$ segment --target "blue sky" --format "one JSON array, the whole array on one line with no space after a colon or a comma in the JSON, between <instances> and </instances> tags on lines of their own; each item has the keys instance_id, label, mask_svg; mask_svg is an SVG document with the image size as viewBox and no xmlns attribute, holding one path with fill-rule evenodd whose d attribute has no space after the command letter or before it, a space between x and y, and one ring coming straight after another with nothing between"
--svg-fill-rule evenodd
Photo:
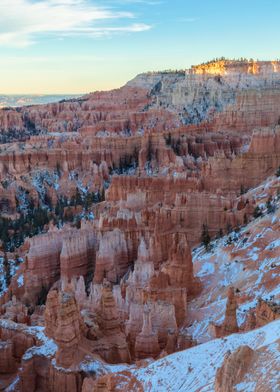
<instances>
[{"instance_id":1,"label":"blue sky","mask_svg":"<svg viewBox=\"0 0 280 392\"><path fill-rule=\"evenodd\" d=\"M278 45L280 38L280 1L276 0L195 0L21 0L0 0L0 93L14 94L19 93L85 93L91 91L119 87L140 72L173 68L186 68L193 64L216 57L250 57L262 59L275 59L280 57Z\"/></svg>"}]
</instances>

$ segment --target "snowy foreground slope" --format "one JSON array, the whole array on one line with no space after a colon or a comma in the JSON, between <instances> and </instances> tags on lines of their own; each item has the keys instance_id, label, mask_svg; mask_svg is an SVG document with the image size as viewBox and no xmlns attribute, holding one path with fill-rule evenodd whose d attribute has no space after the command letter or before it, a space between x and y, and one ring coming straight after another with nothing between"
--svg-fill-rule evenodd
<instances>
[{"instance_id":1,"label":"snowy foreground slope","mask_svg":"<svg viewBox=\"0 0 280 392\"><path fill-rule=\"evenodd\" d=\"M225 356L228 351L234 351L242 345L247 345L253 349L261 351L261 359L256 362L252 370L253 374L247 374L243 383L236 386L236 391L241 392L265 391L280 392L280 351L279 347L280 339L280 319L259 329L246 333L238 334L234 334L226 338L216 339L181 352L173 354L160 360L156 361L145 368L133 372L137 379L142 382L145 392L177 392L181 391L188 392L211 392L215 390L214 384L217 369L221 366Z\"/></svg>"},{"instance_id":2,"label":"snowy foreground slope","mask_svg":"<svg viewBox=\"0 0 280 392\"><path fill-rule=\"evenodd\" d=\"M238 304L237 315L239 327L244 323L249 310L256 307L258 299L280 301L280 220L279 197L276 190L280 187L280 181L274 177L269 179L259 187L251 191L256 201L256 205L263 207L263 216L254 220L238 232L233 232L222 238L212 242L212 249L206 253L203 246L193 250L194 274L199 277L202 283L203 289L200 295L188 304L189 333L201 344L212 339L210 323L219 324L223 321L227 298L227 287L232 286L239 291L237 297ZM276 210L272 213L267 213L265 205L268 196L271 196Z\"/></svg>"}]
</instances>

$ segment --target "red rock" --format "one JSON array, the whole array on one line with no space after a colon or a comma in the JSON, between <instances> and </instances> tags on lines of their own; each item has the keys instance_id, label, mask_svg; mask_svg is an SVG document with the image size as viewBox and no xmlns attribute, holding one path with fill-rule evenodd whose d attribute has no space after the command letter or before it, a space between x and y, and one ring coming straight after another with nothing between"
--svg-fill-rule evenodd
<instances>
[{"instance_id":1,"label":"red rock","mask_svg":"<svg viewBox=\"0 0 280 392\"><path fill-rule=\"evenodd\" d=\"M199 290L199 284L194 278L191 252L187 242L186 236L179 233L173 234L173 245L170 251L170 262L163 268L163 272L166 272L169 277L170 284L175 287L185 287L188 294L197 293ZM197 285L198 287L194 287Z\"/></svg>"},{"instance_id":2,"label":"red rock","mask_svg":"<svg viewBox=\"0 0 280 392\"><path fill-rule=\"evenodd\" d=\"M13 345L11 341L1 342L0 340L0 373L4 374L7 373L13 373L16 369L16 364L15 359L13 355Z\"/></svg>"},{"instance_id":3,"label":"red rock","mask_svg":"<svg viewBox=\"0 0 280 392\"><path fill-rule=\"evenodd\" d=\"M129 265L128 258L128 253L127 246L124 235L120 230L116 229L111 232L106 232L102 237L99 244L99 249L97 253L95 270L94 279L95 283L102 283L104 278L108 280L113 283L117 283L120 279L126 272Z\"/></svg>"},{"instance_id":4,"label":"red rock","mask_svg":"<svg viewBox=\"0 0 280 392\"><path fill-rule=\"evenodd\" d=\"M67 277L70 281L72 277L77 277L81 275L86 276L88 269L89 260L88 259L88 245L87 236L73 232L70 236L64 239L60 255L60 259L61 277ZM93 260L91 260L91 265L93 264Z\"/></svg>"},{"instance_id":5,"label":"red rock","mask_svg":"<svg viewBox=\"0 0 280 392\"><path fill-rule=\"evenodd\" d=\"M157 332L152 330L151 315L150 310L145 306L143 316L143 324L141 332L136 338L135 347L135 355L137 360L143 359L148 357L152 357L154 358L158 356L160 352L160 348L159 348Z\"/></svg>"},{"instance_id":6,"label":"red rock","mask_svg":"<svg viewBox=\"0 0 280 392\"><path fill-rule=\"evenodd\" d=\"M20 323L27 323L29 322L28 309L27 307L20 302L19 302L15 296L13 296L11 301L8 302L3 306L4 314L1 318L5 318L12 321Z\"/></svg>"},{"instance_id":7,"label":"red rock","mask_svg":"<svg viewBox=\"0 0 280 392\"><path fill-rule=\"evenodd\" d=\"M254 355L254 351L250 347L246 346L241 346L234 352L228 354L225 358L221 368L219 368L216 374L215 387L215 392L231 392L236 384L239 384L242 380L253 360Z\"/></svg>"},{"instance_id":8,"label":"red rock","mask_svg":"<svg viewBox=\"0 0 280 392\"><path fill-rule=\"evenodd\" d=\"M56 362L59 366L66 367L70 367L74 360L78 346L85 332L85 327L82 321L80 313L73 293L69 292L62 292L58 293L55 291L50 291L47 299L45 315L46 328L46 332L48 336L54 339L58 346L58 351L56 355Z\"/></svg>"},{"instance_id":9,"label":"red rock","mask_svg":"<svg viewBox=\"0 0 280 392\"><path fill-rule=\"evenodd\" d=\"M235 295L235 291L233 287L229 287L228 292L225 316L224 320L221 326L215 326L215 331L216 337L221 337L226 336L230 334L235 333L239 331L239 328L237 322L236 309L237 311L237 303Z\"/></svg>"},{"instance_id":10,"label":"red rock","mask_svg":"<svg viewBox=\"0 0 280 392\"><path fill-rule=\"evenodd\" d=\"M280 309L279 305L275 304L272 302L260 300L256 308L255 320L256 324L255 326L258 328L263 326L275 320L280 318Z\"/></svg>"}]
</instances>

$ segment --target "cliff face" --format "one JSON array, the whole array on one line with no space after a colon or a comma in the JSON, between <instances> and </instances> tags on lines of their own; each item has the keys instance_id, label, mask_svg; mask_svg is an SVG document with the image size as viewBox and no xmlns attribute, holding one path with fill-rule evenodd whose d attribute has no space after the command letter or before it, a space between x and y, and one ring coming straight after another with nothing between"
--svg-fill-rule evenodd
<instances>
[{"instance_id":1,"label":"cliff face","mask_svg":"<svg viewBox=\"0 0 280 392\"><path fill-rule=\"evenodd\" d=\"M222 59L223 60L214 61L206 63L199 65L193 66L189 72L196 75L200 74L213 75L232 75L236 74L253 75L272 75L276 73L280 72L280 65L279 61L266 61L242 60L238 61Z\"/></svg>"},{"instance_id":2,"label":"cliff face","mask_svg":"<svg viewBox=\"0 0 280 392\"><path fill-rule=\"evenodd\" d=\"M234 62L220 61L194 67L184 73L143 74L137 77L127 84L131 87L144 86L151 88L152 95L156 97L156 107L172 108L175 113L181 110L180 119L185 124L198 123L202 121L213 122L216 129L236 129L240 131L248 131L257 126L263 121L261 125L272 125L276 123L279 117L276 103L279 99L279 62ZM271 110L267 111L268 105Z\"/></svg>"},{"instance_id":3,"label":"cliff face","mask_svg":"<svg viewBox=\"0 0 280 392\"><path fill-rule=\"evenodd\" d=\"M13 383L19 391L54 392L61 389L69 392L131 390L177 391L181 384L193 392L213 383L217 369L216 388L219 392L232 390L239 383L261 372L260 358L273 359L273 366L277 368L277 359L265 348L256 344L253 353L243 345L252 342L245 336L242 345L236 343L245 331L259 336L258 328L267 328L279 319L279 184L280 148L280 68L278 62L232 62L222 61L194 67L188 72L142 74L121 89L90 94L82 98L53 104L0 111L0 221L1 241L0 274L0 382L3 373L5 387ZM174 354L183 367L174 379L174 385L160 375L159 366L168 367L169 358L175 373L170 354ZM205 377L200 377L201 367L212 363L201 347L205 341L217 362ZM233 353L225 357L227 341L231 342ZM153 386L153 361L159 383ZM259 371L251 366L251 353L257 362Z\"/></svg>"}]
</instances>

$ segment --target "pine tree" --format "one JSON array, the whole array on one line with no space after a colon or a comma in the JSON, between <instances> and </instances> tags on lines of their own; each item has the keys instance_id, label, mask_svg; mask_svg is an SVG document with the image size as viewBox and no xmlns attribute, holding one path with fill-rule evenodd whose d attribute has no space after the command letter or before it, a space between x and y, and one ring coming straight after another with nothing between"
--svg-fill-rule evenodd
<instances>
[{"instance_id":1,"label":"pine tree","mask_svg":"<svg viewBox=\"0 0 280 392\"><path fill-rule=\"evenodd\" d=\"M3 264L5 277L6 284L7 288L10 284L11 280L11 275L10 264L7 255L6 251L4 254Z\"/></svg>"},{"instance_id":2,"label":"pine tree","mask_svg":"<svg viewBox=\"0 0 280 392\"><path fill-rule=\"evenodd\" d=\"M210 249L209 248L209 245L211 240L208 229L208 226L205 224L203 224L201 237L201 241L203 245L204 245L206 250Z\"/></svg>"},{"instance_id":3,"label":"pine tree","mask_svg":"<svg viewBox=\"0 0 280 392\"><path fill-rule=\"evenodd\" d=\"M75 200L75 204L76 206L78 205L82 205L82 197L80 192L78 188L76 188Z\"/></svg>"},{"instance_id":4,"label":"pine tree","mask_svg":"<svg viewBox=\"0 0 280 392\"><path fill-rule=\"evenodd\" d=\"M59 178L61 177L61 166L59 162L57 162L56 167L56 171Z\"/></svg>"},{"instance_id":5,"label":"pine tree","mask_svg":"<svg viewBox=\"0 0 280 392\"><path fill-rule=\"evenodd\" d=\"M139 161L139 156L137 148L135 147L133 154L133 158L135 165L135 167L138 167Z\"/></svg>"},{"instance_id":6,"label":"pine tree","mask_svg":"<svg viewBox=\"0 0 280 392\"><path fill-rule=\"evenodd\" d=\"M242 195L246 193L246 190L243 184L241 184L240 191L240 195Z\"/></svg>"},{"instance_id":7,"label":"pine tree","mask_svg":"<svg viewBox=\"0 0 280 392\"><path fill-rule=\"evenodd\" d=\"M253 215L255 219L261 217L262 215L262 211L260 207L258 206L256 206L254 210L254 211Z\"/></svg>"},{"instance_id":8,"label":"pine tree","mask_svg":"<svg viewBox=\"0 0 280 392\"><path fill-rule=\"evenodd\" d=\"M41 289L41 290L38 296L37 305L39 305L40 306L45 304L46 303L47 293L48 295L48 290L44 285Z\"/></svg>"},{"instance_id":9,"label":"pine tree","mask_svg":"<svg viewBox=\"0 0 280 392\"><path fill-rule=\"evenodd\" d=\"M232 231L232 225L229 223L227 223L227 234L230 234Z\"/></svg>"},{"instance_id":10,"label":"pine tree","mask_svg":"<svg viewBox=\"0 0 280 392\"><path fill-rule=\"evenodd\" d=\"M105 191L104 187L102 187L100 197L100 202L106 201L105 200Z\"/></svg>"},{"instance_id":11,"label":"pine tree","mask_svg":"<svg viewBox=\"0 0 280 392\"><path fill-rule=\"evenodd\" d=\"M166 140L166 144L169 146L171 146L172 141L171 137L171 133L169 132Z\"/></svg>"},{"instance_id":12,"label":"pine tree","mask_svg":"<svg viewBox=\"0 0 280 392\"><path fill-rule=\"evenodd\" d=\"M20 259L18 254L16 252L15 257L15 262L17 266L20 264Z\"/></svg>"},{"instance_id":13,"label":"pine tree","mask_svg":"<svg viewBox=\"0 0 280 392\"><path fill-rule=\"evenodd\" d=\"M147 161L150 162L151 162L153 153L152 148L152 142L150 137L148 141L147 156Z\"/></svg>"},{"instance_id":14,"label":"pine tree","mask_svg":"<svg viewBox=\"0 0 280 392\"><path fill-rule=\"evenodd\" d=\"M268 199L266 203L267 213L269 214L275 212L275 208L276 209L271 200L272 199Z\"/></svg>"}]
</instances>

